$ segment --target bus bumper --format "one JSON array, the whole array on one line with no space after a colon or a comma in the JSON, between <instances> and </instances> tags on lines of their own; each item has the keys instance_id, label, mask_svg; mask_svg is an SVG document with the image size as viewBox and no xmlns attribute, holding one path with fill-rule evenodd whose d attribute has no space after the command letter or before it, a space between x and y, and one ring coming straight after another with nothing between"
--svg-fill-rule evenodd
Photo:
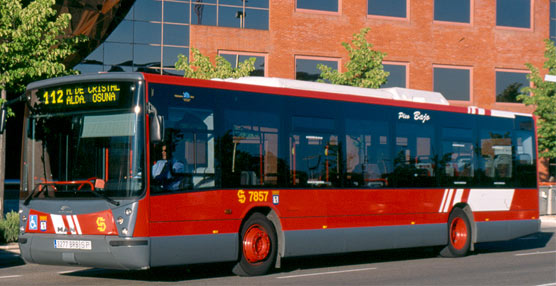
<instances>
[{"instance_id":1,"label":"bus bumper","mask_svg":"<svg viewBox=\"0 0 556 286\"><path fill-rule=\"evenodd\" d=\"M115 236L70 236L48 235L24 234L19 236L19 242L21 257L29 263L91 267L114 269L138 270L150 268L149 238L123 238ZM68 247L74 247L77 245L85 246L84 249L68 249ZM62 246L62 242L66 243Z\"/></svg>"}]
</instances>

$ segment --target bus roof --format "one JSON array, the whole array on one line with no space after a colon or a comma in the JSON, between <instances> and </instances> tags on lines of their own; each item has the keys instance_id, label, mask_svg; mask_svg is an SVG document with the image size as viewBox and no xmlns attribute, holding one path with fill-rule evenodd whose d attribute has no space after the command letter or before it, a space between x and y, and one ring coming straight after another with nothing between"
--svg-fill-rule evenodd
<instances>
[{"instance_id":1,"label":"bus roof","mask_svg":"<svg viewBox=\"0 0 556 286\"><path fill-rule=\"evenodd\" d=\"M385 99L399 100L422 103L428 103L442 105L449 105L448 101L440 92L435 92L395 87L393 88L385 88L377 89L356 87L324 83L295 80L271 77L243 77L236 79L212 79L214 80L270 87L278 87L302 90L326 92L333 93L351 95L379 98Z\"/></svg>"}]
</instances>

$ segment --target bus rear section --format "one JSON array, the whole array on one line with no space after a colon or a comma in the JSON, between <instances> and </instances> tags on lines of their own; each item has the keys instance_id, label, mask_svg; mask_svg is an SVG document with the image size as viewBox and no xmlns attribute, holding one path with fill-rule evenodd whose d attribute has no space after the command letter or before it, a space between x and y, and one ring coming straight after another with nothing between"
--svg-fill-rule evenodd
<instances>
[{"instance_id":1,"label":"bus rear section","mask_svg":"<svg viewBox=\"0 0 556 286\"><path fill-rule=\"evenodd\" d=\"M25 112L20 201L20 234L19 241L22 257L29 262L45 264L87 266L126 269L144 269L149 267L149 240L147 236L147 218L141 211L141 199L145 197L144 159L144 132L141 75L101 76L81 76L47 80L31 84L27 90L27 108Z\"/></svg>"}]
</instances>

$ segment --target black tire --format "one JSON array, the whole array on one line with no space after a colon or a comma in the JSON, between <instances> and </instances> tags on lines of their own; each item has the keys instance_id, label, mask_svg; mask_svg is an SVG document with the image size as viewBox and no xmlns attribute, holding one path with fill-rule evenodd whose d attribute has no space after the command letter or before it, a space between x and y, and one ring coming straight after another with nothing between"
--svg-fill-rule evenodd
<instances>
[{"instance_id":1,"label":"black tire","mask_svg":"<svg viewBox=\"0 0 556 286\"><path fill-rule=\"evenodd\" d=\"M275 229L272 223L261 213L253 213L242 226L240 234L240 248L239 260L233 271L236 275L243 276L256 276L266 274L271 268L275 264L277 252L277 237Z\"/></svg>"},{"instance_id":2,"label":"black tire","mask_svg":"<svg viewBox=\"0 0 556 286\"><path fill-rule=\"evenodd\" d=\"M472 239L472 230L470 222L468 217L466 213L460 208L454 208L449 217L448 224L448 243L446 247L442 250L440 254L445 257L462 257L467 255L471 247Z\"/></svg>"}]
</instances>

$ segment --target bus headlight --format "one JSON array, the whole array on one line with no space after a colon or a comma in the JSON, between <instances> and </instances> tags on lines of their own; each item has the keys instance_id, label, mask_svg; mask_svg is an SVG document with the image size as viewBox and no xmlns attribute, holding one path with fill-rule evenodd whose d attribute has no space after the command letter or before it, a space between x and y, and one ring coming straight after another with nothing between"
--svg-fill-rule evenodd
<instances>
[{"instance_id":1,"label":"bus headlight","mask_svg":"<svg viewBox=\"0 0 556 286\"><path fill-rule=\"evenodd\" d=\"M122 224L124 223L124 218L120 216L120 217L117 218L117 223L121 225Z\"/></svg>"},{"instance_id":2,"label":"bus headlight","mask_svg":"<svg viewBox=\"0 0 556 286\"><path fill-rule=\"evenodd\" d=\"M125 215L130 216L132 213L132 209L130 208L126 208L125 211Z\"/></svg>"},{"instance_id":3,"label":"bus headlight","mask_svg":"<svg viewBox=\"0 0 556 286\"><path fill-rule=\"evenodd\" d=\"M128 229L124 227L124 228L121 229L122 234L124 235L128 235Z\"/></svg>"}]
</instances>

